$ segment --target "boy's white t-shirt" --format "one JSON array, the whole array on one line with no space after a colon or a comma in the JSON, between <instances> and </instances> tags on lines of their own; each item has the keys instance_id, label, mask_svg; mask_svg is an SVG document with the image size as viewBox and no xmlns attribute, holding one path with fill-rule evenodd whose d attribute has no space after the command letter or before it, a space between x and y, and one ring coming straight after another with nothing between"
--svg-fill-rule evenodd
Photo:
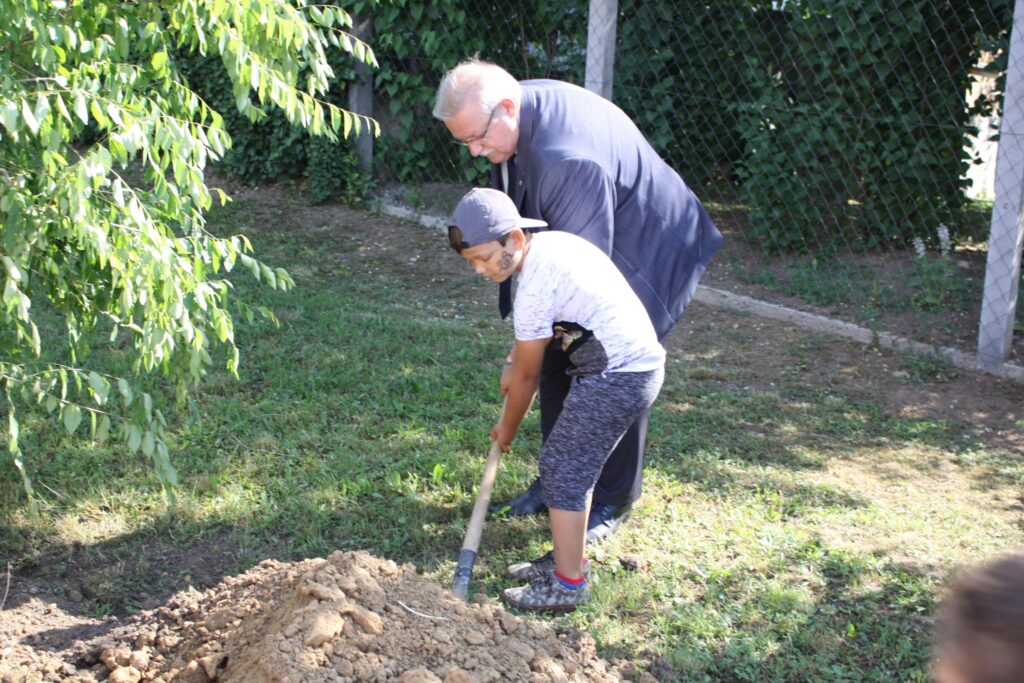
<instances>
[{"instance_id":1,"label":"boy's white t-shirt","mask_svg":"<svg viewBox=\"0 0 1024 683\"><path fill-rule=\"evenodd\" d=\"M532 235L530 246L518 276L514 310L515 339L526 341L554 336L560 339L574 366L567 374L586 375L608 372L642 372L656 369L664 365L665 351L660 344L645 308L611 259L588 241L576 235L560 231L546 231Z\"/></svg>"}]
</instances>

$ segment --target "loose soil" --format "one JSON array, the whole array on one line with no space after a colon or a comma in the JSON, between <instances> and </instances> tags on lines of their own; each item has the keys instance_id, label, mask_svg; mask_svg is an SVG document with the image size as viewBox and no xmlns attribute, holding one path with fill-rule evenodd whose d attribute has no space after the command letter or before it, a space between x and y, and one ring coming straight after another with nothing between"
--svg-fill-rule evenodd
<instances>
[{"instance_id":1,"label":"loose soil","mask_svg":"<svg viewBox=\"0 0 1024 683\"><path fill-rule=\"evenodd\" d=\"M7 681L333 681L573 681L654 680L645 670L657 662L606 661L597 657L591 637L574 631L553 629L536 620L511 614L485 597L472 604L460 603L443 587L406 567L361 552L290 562L278 557L279 549L271 539L262 547L242 547L229 533L180 546L169 536L115 542L87 549L41 550L34 560L8 569L0 584L0 680ZM956 420L994 446L1012 453L1024 453L1024 386L986 375L941 368L922 378L902 355L808 333L779 322L694 304L668 340L669 362L684 363L703 378L768 391L784 376L881 403L893 414ZM247 231L258 245L261 231L301 229L303 244L335 250L350 272L410 279L424 298L492 311L495 293L450 253L443 237L416 225L337 206L308 207L286 187L229 189L237 200L251 206L250 221L263 220ZM97 618L99 608L112 613Z\"/></svg>"},{"instance_id":2,"label":"loose soil","mask_svg":"<svg viewBox=\"0 0 1024 683\"><path fill-rule=\"evenodd\" d=\"M416 574L413 565L400 566L362 552L336 552L328 558L286 563L269 560L204 592L189 590L173 596L164 606L141 613L121 623L112 619L104 629L93 623L94 637L84 636L54 652L50 636L34 636L3 648L3 681L51 680L84 683L104 680L121 683L141 681L195 683L321 683L357 681L412 683L489 683L495 681L551 683L569 681L600 683L638 677L636 667L627 663L612 664L597 657L593 639L573 629L558 632L507 612L481 595L473 604L462 603L441 586ZM33 598L5 618L5 631L48 628L52 634L61 610ZM90 620L64 617L63 628L87 634Z\"/></svg>"}]
</instances>

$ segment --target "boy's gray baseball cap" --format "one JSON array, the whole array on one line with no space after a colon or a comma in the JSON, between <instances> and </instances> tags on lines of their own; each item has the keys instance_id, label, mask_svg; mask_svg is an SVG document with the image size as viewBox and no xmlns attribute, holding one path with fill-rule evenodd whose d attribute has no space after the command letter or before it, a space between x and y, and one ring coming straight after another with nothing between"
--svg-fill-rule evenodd
<instances>
[{"instance_id":1,"label":"boy's gray baseball cap","mask_svg":"<svg viewBox=\"0 0 1024 683\"><path fill-rule=\"evenodd\" d=\"M516 227L523 229L545 227L547 223L540 220L524 218L520 216L511 198L499 190L488 188L474 188L465 195L456 206L452 219L452 226L459 228L465 242L472 247L500 238Z\"/></svg>"}]
</instances>

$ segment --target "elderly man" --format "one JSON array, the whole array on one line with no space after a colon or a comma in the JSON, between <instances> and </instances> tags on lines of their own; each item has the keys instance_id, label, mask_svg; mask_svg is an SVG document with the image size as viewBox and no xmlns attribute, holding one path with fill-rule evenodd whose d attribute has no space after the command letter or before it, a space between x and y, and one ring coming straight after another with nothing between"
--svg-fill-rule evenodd
<instances>
[{"instance_id":1,"label":"elderly man","mask_svg":"<svg viewBox=\"0 0 1024 683\"><path fill-rule=\"evenodd\" d=\"M492 185L510 194L521 216L543 220L553 229L579 234L609 255L643 303L661 341L681 316L722 237L702 205L678 174L659 157L632 121L614 104L575 85L551 80L518 81L497 65L470 59L447 72L439 87L433 113L474 156L485 156L492 164ZM617 531L642 491L643 456L649 411L644 413L622 438L605 465L594 491L586 541L593 542ZM541 427L545 440L556 421L573 377L566 374L572 349L560 338L545 351L540 387ZM513 515L532 515L546 509L538 479L522 496L498 507ZM500 307L507 316L510 280L501 284ZM508 382L502 377L503 394Z\"/></svg>"}]
</instances>

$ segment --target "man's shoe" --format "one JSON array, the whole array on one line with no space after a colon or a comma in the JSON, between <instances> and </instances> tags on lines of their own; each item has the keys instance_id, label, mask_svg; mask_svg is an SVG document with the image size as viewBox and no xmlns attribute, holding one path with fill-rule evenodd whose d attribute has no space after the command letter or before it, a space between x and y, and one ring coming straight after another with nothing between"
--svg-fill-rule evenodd
<instances>
[{"instance_id":1,"label":"man's shoe","mask_svg":"<svg viewBox=\"0 0 1024 683\"><path fill-rule=\"evenodd\" d=\"M489 510L493 513L502 513L509 516L527 516L541 513L547 510L539 477L534 479L524 494L509 502L499 503L490 506Z\"/></svg>"},{"instance_id":2,"label":"man's shoe","mask_svg":"<svg viewBox=\"0 0 1024 683\"><path fill-rule=\"evenodd\" d=\"M575 590L567 588L556 578L553 571L548 571L532 581L528 586L507 589L503 591L502 598L508 605L522 610L552 612L565 612L574 610L589 597L589 586L586 582Z\"/></svg>"},{"instance_id":3,"label":"man's shoe","mask_svg":"<svg viewBox=\"0 0 1024 683\"><path fill-rule=\"evenodd\" d=\"M555 567L555 562L553 551L549 551L542 556L531 561L512 564L507 567L506 572L509 577L520 580L531 581L540 577L544 574L554 571ZM584 578L589 580L591 571L590 562L585 560L582 567Z\"/></svg>"},{"instance_id":4,"label":"man's shoe","mask_svg":"<svg viewBox=\"0 0 1024 683\"><path fill-rule=\"evenodd\" d=\"M629 517L633 505L629 504L619 506L593 503L588 520L586 539L587 544L594 543L614 534Z\"/></svg>"}]
</instances>

